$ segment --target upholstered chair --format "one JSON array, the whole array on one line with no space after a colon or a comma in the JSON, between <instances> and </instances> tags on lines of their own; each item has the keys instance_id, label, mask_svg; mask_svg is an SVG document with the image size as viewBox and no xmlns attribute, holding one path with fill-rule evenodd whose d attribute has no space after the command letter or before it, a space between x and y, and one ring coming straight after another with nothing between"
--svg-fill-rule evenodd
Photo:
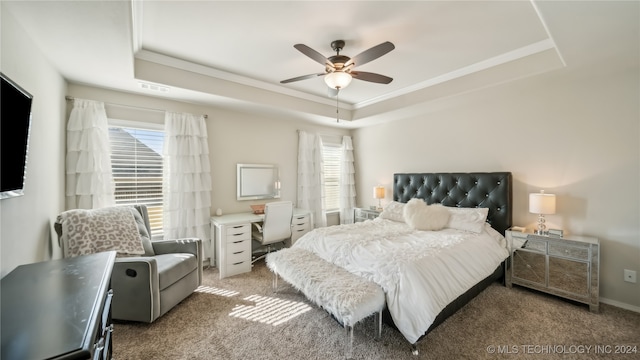
<instances>
[{"instance_id":1,"label":"upholstered chair","mask_svg":"<svg viewBox=\"0 0 640 360\"><path fill-rule=\"evenodd\" d=\"M60 213L54 226L65 257L79 256L90 253L108 250L117 250L117 255L111 278L111 285L114 293L112 307L112 317L117 320L137 321L151 323L166 313L191 294L202 283L202 262L203 254L201 239L187 239L154 241L150 241L150 227L147 209L143 204L136 206L123 206L92 210L71 210Z\"/></svg>"}]
</instances>

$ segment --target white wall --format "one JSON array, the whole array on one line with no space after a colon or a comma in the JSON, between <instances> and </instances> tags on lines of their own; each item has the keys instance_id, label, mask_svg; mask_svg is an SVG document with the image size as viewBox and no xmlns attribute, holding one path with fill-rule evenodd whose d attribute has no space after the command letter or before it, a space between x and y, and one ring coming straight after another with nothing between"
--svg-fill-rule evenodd
<instances>
[{"instance_id":1,"label":"white wall","mask_svg":"<svg viewBox=\"0 0 640 360\"><path fill-rule=\"evenodd\" d=\"M0 200L0 226L1 276L5 275L19 265L60 257L60 253L52 226L56 216L64 208L64 127L65 103L64 99L66 83L11 15L1 7L1 53L0 70L11 79L33 95L32 118L25 188L25 196Z\"/></svg>"},{"instance_id":2,"label":"white wall","mask_svg":"<svg viewBox=\"0 0 640 360\"><path fill-rule=\"evenodd\" d=\"M398 172L441 172L512 171L514 179L514 224L535 227L536 215L528 213L528 193L543 190L557 194L557 214L547 216L547 226L573 233L599 237L601 244L600 296L612 303L622 303L640 309L640 285L623 282L623 269L640 270L640 148L638 68L620 68L602 72L592 68L573 70L569 68L503 85L435 102L430 113L417 117L357 130L354 135L359 194L368 194L378 182L387 186L387 202L392 199L392 174ZM373 205L374 199L359 197L361 205Z\"/></svg>"}]
</instances>

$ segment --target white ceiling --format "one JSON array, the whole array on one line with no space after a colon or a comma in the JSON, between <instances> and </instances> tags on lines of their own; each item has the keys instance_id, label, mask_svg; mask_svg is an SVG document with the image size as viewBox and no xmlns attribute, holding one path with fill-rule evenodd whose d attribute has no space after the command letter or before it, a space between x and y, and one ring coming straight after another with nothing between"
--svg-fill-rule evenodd
<instances>
[{"instance_id":1,"label":"white ceiling","mask_svg":"<svg viewBox=\"0 0 640 360\"><path fill-rule=\"evenodd\" d=\"M350 2L310 1L133 1L95 1L3 1L3 9L8 9L69 82L225 107L233 107L275 115L286 113L326 124L353 128L400 117L407 109L435 99L564 67L566 63L541 10L544 4L531 1L409 1L358 1ZM283 85L280 80L324 71L323 67L295 49L293 44L302 43L327 56L335 55L329 44L338 38L347 41L342 53L351 57L386 40L395 43L395 50L356 69L391 76L394 82L384 85L355 80L339 94L341 123L336 123L336 99L327 97L327 88L321 77ZM159 92L141 88L140 81L150 84L166 86L169 92Z\"/></svg>"}]
</instances>

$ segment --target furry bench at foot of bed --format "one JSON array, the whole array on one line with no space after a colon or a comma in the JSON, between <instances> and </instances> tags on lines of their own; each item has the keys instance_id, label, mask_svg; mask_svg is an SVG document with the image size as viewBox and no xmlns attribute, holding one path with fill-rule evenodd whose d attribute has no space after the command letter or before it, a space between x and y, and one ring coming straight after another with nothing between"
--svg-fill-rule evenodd
<instances>
[{"instance_id":1,"label":"furry bench at foot of bed","mask_svg":"<svg viewBox=\"0 0 640 360\"><path fill-rule=\"evenodd\" d=\"M273 287L277 293L277 276L281 277L295 288L303 293L310 301L323 308L335 317L347 330L347 344L346 357L351 359L353 350L353 328L356 323L374 313L377 328L376 335L377 340L381 336L382 314L385 304L385 295L380 286L360 276L353 274L338 266L328 262L309 251L298 248L286 248L266 255L266 264L274 274Z\"/></svg>"}]
</instances>

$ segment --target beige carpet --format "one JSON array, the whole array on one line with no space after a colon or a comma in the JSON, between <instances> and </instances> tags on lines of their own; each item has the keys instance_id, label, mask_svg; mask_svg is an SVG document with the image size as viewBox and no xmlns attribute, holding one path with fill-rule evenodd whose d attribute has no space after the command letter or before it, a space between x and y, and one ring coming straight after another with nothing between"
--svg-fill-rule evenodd
<instances>
[{"instance_id":1,"label":"beige carpet","mask_svg":"<svg viewBox=\"0 0 640 360\"><path fill-rule=\"evenodd\" d=\"M271 274L263 262L256 264L252 272L220 280L216 269L206 269L203 287L153 324L145 324L116 322L113 340L113 356L115 360L138 359L342 359L346 332L324 311L308 303L303 296L281 282L278 295L271 292ZM521 288L509 289L495 283L418 343L419 356L413 356L405 339L395 330L384 324L381 342L374 340L373 318L367 319L355 328L354 359L640 359L640 314L601 304L600 313L590 313L586 305L577 304ZM615 354L622 351L636 349L633 354Z\"/></svg>"}]
</instances>

